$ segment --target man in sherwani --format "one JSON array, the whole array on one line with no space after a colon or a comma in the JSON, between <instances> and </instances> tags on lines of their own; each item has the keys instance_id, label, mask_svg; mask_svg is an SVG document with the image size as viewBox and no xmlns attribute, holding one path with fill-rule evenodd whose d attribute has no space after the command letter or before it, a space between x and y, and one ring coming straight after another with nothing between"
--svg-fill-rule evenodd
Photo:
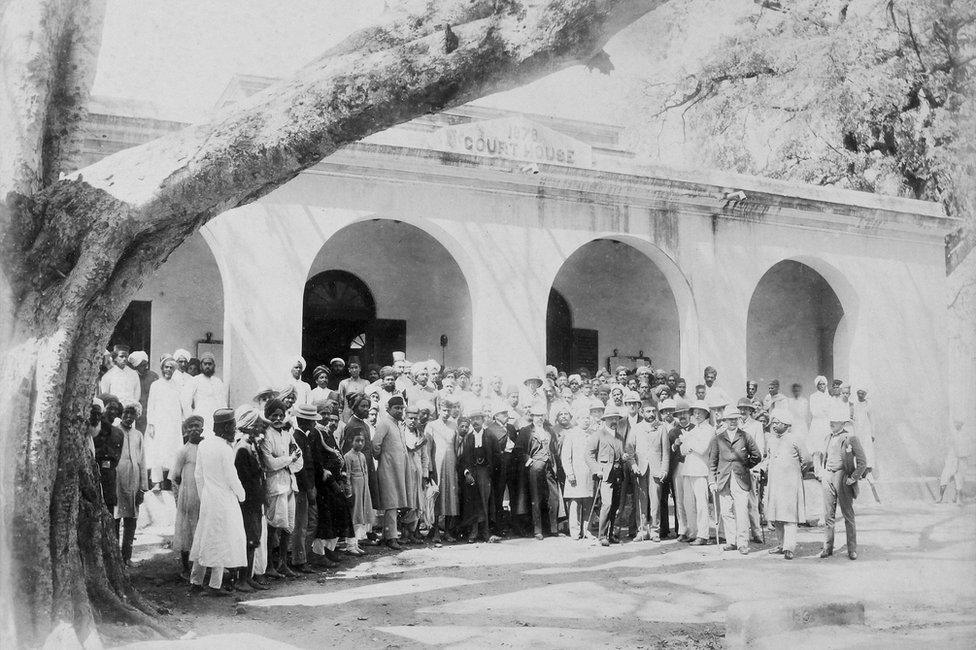
<instances>
[{"instance_id":1,"label":"man in sherwani","mask_svg":"<svg viewBox=\"0 0 976 650\"><path fill-rule=\"evenodd\" d=\"M768 453L764 462L767 466L768 478L768 495L766 516L774 525L780 541L777 547L769 551L770 554L783 554L786 560L792 560L795 552L797 527L799 522L805 520L805 513L802 470L810 461L801 438L794 435L791 430L793 419L792 411L784 405L772 410L770 426L772 434L769 439Z\"/></svg>"},{"instance_id":2,"label":"man in sherwani","mask_svg":"<svg viewBox=\"0 0 976 650\"><path fill-rule=\"evenodd\" d=\"M405 400L399 395L392 395L386 405L387 413L379 418L376 424L376 432L372 439L372 453L377 462L378 499L375 508L384 512L383 535L384 544L393 549L401 549L397 539L397 517L399 509L411 507L407 492L407 464L406 427L404 421Z\"/></svg>"},{"instance_id":3,"label":"man in sherwani","mask_svg":"<svg viewBox=\"0 0 976 650\"><path fill-rule=\"evenodd\" d=\"M494 437L484 429L484 411L475 410L467 414L471 421L471 429L460 443L461 450L458 460L458 468L464 478L464 493L465 513L462 526L469 526L468 543L474 543L480 535L483 540L496 543L501 539L497 536L489 534L491 502L492 477L498 451Z\"/></svg>"},{"instance_id":4,"label":"man in sherwani","mask_svg":"<svg viewBox=\"0 0 976 650\"><path fill-rule=\"evenodd\" d=\"M749 554L749 533L748 502L752 479L750 469L761 461L761 454L755 442L739 428L740 414L736 407L728 405L722 414L721 422L725 427L714 436L709 452L710 490L719 496L722 517L727 543L723 550L738 550L743 554Z\"/></svg>"},{"instance_id":5,"label":"man in sherwani","mask_svg":"<svg viewBox=\"0 0 976 650\"><path fill-rule=\"evenodd\" d=\"M227 408L228 402L228 394L227 387L216 373L216 364L214 355L206 351L201 357L201 374L191 378L184 384L183 409L184 418L190 415L198 415L204 418L204 431L206 438L213 429L213 413L218 409Z\"/></svg>"}]
</instances>

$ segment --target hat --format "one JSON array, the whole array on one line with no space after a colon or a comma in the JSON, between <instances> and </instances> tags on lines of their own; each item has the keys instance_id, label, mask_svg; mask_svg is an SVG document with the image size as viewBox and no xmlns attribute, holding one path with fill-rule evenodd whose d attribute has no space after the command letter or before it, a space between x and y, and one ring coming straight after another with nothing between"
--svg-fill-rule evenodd
<instances>
[{"instance_id":1,"label":"hat","mask_svg":"<svg viewBox=\"0 0 976 650\"><path fill-rule=\"evenodd\" d=\"M213 416L213 422L215 425L227 422L231 422L235 421L235 414L234 410L227 408L222 408L214 411Z\"/></svg>"},{"instance_id":2,"label":"hat","mask_svg":"<svg viewBox=\"0 0 976 650\"><path fill-rule=\"evenodd\" d=\"M639 394L635 391L629 390L625 390L623 398L624 403L628 403L641 402L641 398Z\"/></svg>"},{"instance_id":3,"label":"hat","mask_svg":"<svg viewBox=\"0 0 976 650\"><path fill-rule=\"evenodd\" d=\"M485 413L483 408L479 407L476 407L465 413L469 418L480 417L485 417Z\"/></svg>"},{"instance_id":4,"label":"hat","mask_svg":"<svg viewBox=\"0 0 976 650\"><path fill-rule=\"evenodd\" d=\"M775 408L770 415L770 420L777 420L784 424L793 425L793 413L787 408Z\"/></svg>"},{"instance_id":5,"label":"hat","mask_svg":"<svg viewBox=\"0 0 976 650\"><path fill-rule=\"evenodd\" d=\"M612 417L624 417L623 415L617 407L611 404L606 407L604 413L601 415L601 419L608 419Z\"/></svg>"},{"instance_id":6,"label":"hat","mask_svg":"<svg viewBox=\"0 0 976 650\"><path fill-rule=\"evenodd\" d=\"M676 408L676 404L675 400L668 398L660 402L658 406L658 411L670 410L674 411Z\"/></svg>"},{"instance_id":7,"label":"hat","mask_svg":"<svg viewBox=\"0 0 976 650\"><path fill-rule=\"evenodd\" d=\"M743 397L738 400L737 406L741 408L742 407L750 408L754 411L756 410L756 406L749 398Z\"/></svg>"},{"instance_id":8,"label":"hat","mask_svg":"<svg viewBox=\"0 0 976 650\"><path fill-rule=\"evenodd\" d=\"M689 411L690 406L689 406L688 402L682 399L683 400L674 400L674 410L675 414Z\"/></svg>"},{"instance_id":9,"label":"hat","mask_svg":"<svg viewBox=\"0 0 976 650\"><path fill-rule=\"evenodd\" d=\"M128 363L134 367L137 367L143 363L148 362L148 354L144 351L135 351L128 355Z\"/></svg>"},{"instance_id":10,"label":"hat","mask_svg":"<svg viewBox=\"0 0 976 650\"><path fill-rule=\"evenodd\" d=\"M387 406L405 405L405 401L402 396L398 394L394 394L388 399Z\"/></svg>"},{"instance_id":11,"label":"hat","mask_svg":"<svg viewBox=\"0 0 976 650\"><path fill-rule=\"evenodd\" d=\"M738 420L742 416L736 407L731 405L727 405L724 409L720 418L721 420L734 419Z\"/></svg>"},{"instance_id":12,"label":"hat","mask_svg":"<svg viewBox=\"0 0 976 650\"><path fill-rule=\"evenodd\" d=\"M342 359L338 357L335 358L331 359L329 363L330 366L337 363L340 365L344 367L346 362Z\"/></svg>"},{"instance_id":13,"label":"hat","mask_svg":"<svg viewBox=\"0 0 976 650\"><path fill-rule=\"evenodd\" d=\"M306 404L296 405L294 414L297 419L301 419L315 421L319 421L322 419L318 411L314 406Z\"/></svg>"},{"instance_id":14,"label":"hat","mask_svg":"<svg viewBox=\"0 0 976 650\"><path fill-rule=\"evenodd\" d=\"M401 362L406 360L405 352L400 351L394 351L392 354L393 362Z\"/></svg>"},{"instance_id":15,"label":"hat","mask_svg":"<svg viewBox=\"0 0 976 650\"><path fill-rule=\"evenodd\" d=\"M709 406L704 400L694 400L689 404L688 410L696 410L694 409L703 410L707 415L710 411ZM737 416L739 412L736 409Z\"/></svg>"},{"instance_id":16,"label":"hat","mask_svg":"<svg viewBox=\"0 0 976 650\"><path fill-rule=\"evenodd\" d=\"M507 415L510 411L510 407L506 404L500 404L493 408L493 415L503 414Z\"/></svg>"},{"instance_id":17,"label":"hat","mask_svg":"<svg viewBox=\"0 0 976 650\"><path fill-rule=\"evenodd\" d=\"M571 383L575 381L581 383L582 379L581 375L577 374L571 374L573 375L569 375L567 380L570 384Z\"/></svg>"},{"instance_id":18,"label":"hat","mask_svg":"<svg viewBox=\"0 0 976 650\"><path fill-rule=\"evenodd\" d=\"M830 422L851 422L850 410L849 406L840 400L835 400L833 404L830 405L829 412L829 418Z\"/></svg>"},{"instance_id":19,"label":"hat","mask_svg":"<svg viewBox=\"0 0 976 650\"><path fill-rule=\"evenodd\" d=\"M392 366L384 366L380 369L379 374L381 378L386 378L384 377L395 375L396 371Z\"/></svg>"},{"instance_id":20,"label":"hat","mask_svg":"<svg viewBox=\"0 0 976 650\"><path fill-rule=\"evenodd\" d=\"M596 402L592 403L588 410L591 413L595 411L604 411L606 407L598 400Z\"/></svg>"},{"instance_id":21,"label":"hat","mask_svg":"<svg viewBox=\"0 0 976 650\"><path fill-rule=\"evenodd\" d=\"M531 375L524 380L523 384L527 386L529 385L529 382L537 382L541 388L543 381L538 375Z\"/></svg>"}]
</instances>

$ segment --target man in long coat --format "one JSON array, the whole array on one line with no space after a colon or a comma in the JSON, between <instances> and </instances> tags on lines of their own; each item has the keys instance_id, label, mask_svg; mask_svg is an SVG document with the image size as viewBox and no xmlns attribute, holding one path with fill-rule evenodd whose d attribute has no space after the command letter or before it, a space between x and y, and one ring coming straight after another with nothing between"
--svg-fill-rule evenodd
<instances>
[{"instance_id":1,"label":"man in long coat","mask_svg":"<svg viewBox=\"0 0 976 650\"><path fill-rule=\"evenodd\" d=\"M397 539L397 514L399 509L410 507L407 490L407 459L406 432L404 420L405 401L400 395L392 395L387 403L387 413L379 418L376 425L376 432L372 440L372 455L378 461L376 470L378 490L376 509L384 511L383 541L389 548L400 549Z\"/></svg>"},{"instance_id":2,"label":"man in long coat","mask_svg":"<svg viewBox=\"0 0 976 650\"><path fill-rule=\"evenodd\" d=\"M235 454L232 445L236 430L234 410L220 409L211 415L214 422L214 434L199 443L195 476L200 494L200 514L189 557L192 564L190 582L197 588L202 587L205 569L211 568L210 595L228 595L221 590L223 569L247 566L246 538L240 504L246 497L235 466Z\"/></svg>"},{"instance_id":3,"label":"man in long coat","mask_svg":"<svg viewBox=\"0 0 976 650\"><path fill-rule=\"evenodd\" d=\"M780 539L778 547L770 550L769 554L783 554L786 560L793 559L796 546L797 524L806 520L803 487L802 468L811 462L801 438L792 434L793 412L785 405L772 409L770 426L772 434L768 439L768 454L765 460L768 468L768 498L766 508L767 519L773 523Z\"/></svg>"}]
</instances>

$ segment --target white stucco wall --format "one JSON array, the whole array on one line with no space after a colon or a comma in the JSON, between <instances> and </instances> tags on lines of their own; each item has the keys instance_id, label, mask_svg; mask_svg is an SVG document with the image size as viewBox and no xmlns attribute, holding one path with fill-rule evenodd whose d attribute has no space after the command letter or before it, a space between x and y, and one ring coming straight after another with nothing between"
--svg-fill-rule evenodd
<instances>
[{"instance_id":1,"label":"white stucco wall","mask_svg":"<svg viewBox=\"0 0 976 650\"><path fill-rule=\"evenodd\" d=\"M673 294L664 275L651 260L631 246L608 240L597 240L585 245L570 256L560 269L553 286L567 299L573 316L573 327L599 330L599 360L602 367L615 348L623 355L637 355L641 350L652 359L654 366L668 369L677 368L680 362L678 313Z\"/></svg>"},{"instance_id":2,"label":"white stucco wall","mask_svg":"<svg viewBox=\"0 0 976 650\"><path fill-rule=\"evenodd\" d=\"M338 269L353 273L366 283L375 300L378 318L406 320L406 355L412 361L431 358L441 361L440 335L445 333L449 338L445 359L447 366L471 365L471 301L466 283L457 264L450 255L433 237L413 226L388 220L358 222L339 231L326 242L311 265L309 277L326 270ZM381 363L390 363L393 359L385 359Z\"/></svg>"},{"instance_id":3,"label":"white stucco wall","mask_svg":"<svg viewBox=\"0 0 976 650\"><path fill-rule=\"evenodd\" d=\"M205 338L206 332L211 332L213 340L223 339L224 306L221 276L213 255L199 231L183 243L144 285L133 300L151 300L151 334L150 367L158 372L160 355L182 348L196 356L196 342ZM218 375L222 372L222 362L218 357Z\"/></svg>"}]
</instances>

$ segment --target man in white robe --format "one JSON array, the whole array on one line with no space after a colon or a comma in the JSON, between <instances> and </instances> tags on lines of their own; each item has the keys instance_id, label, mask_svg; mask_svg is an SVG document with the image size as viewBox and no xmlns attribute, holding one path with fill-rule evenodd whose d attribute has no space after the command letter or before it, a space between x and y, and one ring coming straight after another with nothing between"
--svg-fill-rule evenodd
<instances>
[{"instance_id":1,"label":"man in white robe","mask_svg":"<svg viewBox=\"0 0 976 650\"><path fill-rule=\"evenodd\" d=\"M189 558L192 563L190 582L194 589L201 589L206 568L211 568L208 595L225 596L230 594L221 590L223 569L247 566L246 538L240 504L246 497L235 466L235 453L232 444L236 430L234 410L222 409L212 414L214 422L212 434L199 443L195 476L200 497L200 510Z\"/></svg>"},{"instance_id":2,"label":"man in white robe","mask_svg":"<svg viewBox=\"0 0 976 650\"><path fill-rule=\"evenodd\" d=\"M99 391L103 394L108 393L116 396L122 403L139 402L141 394L141 384L139 375L135 370L127 365L129 350L121 346L116 346L112 357L113 365L103 376L99 383Z\"/></svg>"},{"instance_id":3,"label":"man in white robe","mask_svg":"<svg viewBox=\"0 0 976 650\"><path fill-rule=\"evenodd\" d=\"M212 433L214 420L213 415L217 409L228 408L228 393L226 385L215 373L216 367L214 354L208 352L201 355L201 374L188 378L183 391L183 416L198 415L204 419L204 437L209 437Z\"/></svg>"},{"instance_id":4,"label":"man in white robe","mask_svg":"<svg viewBox=\"0 0 976 650\"><path fill-rule=\"evenodd\" d=\"M146 453L146 465L149 470L153 490L169 489L168 473L177 454L184 444L182 435L183 411L181 396L181 389L176 380L177 363L171 355L165 354L161 360L161 377L150 385L147 406Z\"/></svg>"}]
</instances>

